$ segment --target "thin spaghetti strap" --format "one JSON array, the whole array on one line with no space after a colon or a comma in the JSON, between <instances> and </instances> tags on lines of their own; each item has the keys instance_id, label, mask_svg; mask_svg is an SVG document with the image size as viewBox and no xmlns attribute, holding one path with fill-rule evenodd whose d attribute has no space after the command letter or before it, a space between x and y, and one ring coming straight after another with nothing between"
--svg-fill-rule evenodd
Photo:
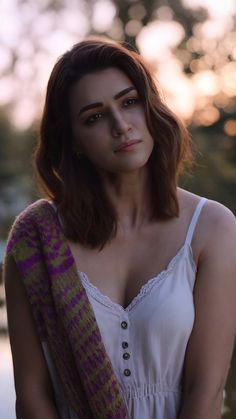
<instances>
[{"instance_id":1,"label":"thin spaghetti strap","mask_svg":"<svg viewBox=\"0 0 236 419\"><path fill-rule=\"evenodd\" d=\"M192 218L188 229L186 237L185 244L187 243L187 244L191 245L192 239L200 214L205 203L207 199L205 198L201 198L196 207Z\"/></svg>"}]
</instances>

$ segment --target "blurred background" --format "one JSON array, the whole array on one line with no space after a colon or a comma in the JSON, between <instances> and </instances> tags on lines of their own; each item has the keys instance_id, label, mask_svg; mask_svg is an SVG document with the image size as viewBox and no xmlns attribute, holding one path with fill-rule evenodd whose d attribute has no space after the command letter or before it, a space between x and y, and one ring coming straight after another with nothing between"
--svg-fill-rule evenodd
<instances>
[{"instance_id":1,"label":"blurred background","mask_svg":"<svg viewBox=\"0 0 236 419\"><path fill-rule=\"evenodd\" d=\"M115 40L127 42L139 50L153 68L160 88L168 104L186 123L192 135L196 161L190 173L180 178L181 185L193 192L220 201L236 214L236 0L230 0L78 0L0 0L0 265L3 257L7 233L14 218L27 204L39 198L31 167L31 155L35 146L47 81L51 70L57 58L74 44L90 34L106 35ZM7 330L4 290L0 278L0 417L4 419L15 419L14 406L15 399L12 368ZM236 358L234 354L225 391L225 399L222 413L224 418L236 419Z\"/></svg>"}]
</instances>

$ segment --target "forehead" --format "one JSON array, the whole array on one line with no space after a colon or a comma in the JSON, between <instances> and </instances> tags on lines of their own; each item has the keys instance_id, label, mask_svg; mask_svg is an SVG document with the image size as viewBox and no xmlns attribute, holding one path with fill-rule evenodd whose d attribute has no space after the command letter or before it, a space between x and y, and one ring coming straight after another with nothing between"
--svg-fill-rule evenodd
<instances>
[{"instance_id":1,"label":"forehead","mask_svg":"<svg viewBox=\"0 0 236 419\"><path fill-rule=\"evenodd\" d=\"M72 106L75 101L77 105L83 105L88 103L97 102L103 102L107 100L112 99L116 94L124 89L133 85L133 84L126 74L120 70L116 68L111 67L106 69L93 72L88 74L84 76L77 82L72 87L70 96Z\"/></svg>"}]
</instances>

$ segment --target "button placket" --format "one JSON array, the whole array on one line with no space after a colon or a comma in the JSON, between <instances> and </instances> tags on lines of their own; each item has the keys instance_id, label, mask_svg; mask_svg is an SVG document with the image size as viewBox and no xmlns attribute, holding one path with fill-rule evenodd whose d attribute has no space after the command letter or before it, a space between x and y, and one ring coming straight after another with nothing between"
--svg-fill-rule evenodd
<instances>
[{"instance_id":1,"label":"button placket","mask_svg":"<svg viewBox=\"0 0 236 419\"><path fill-rule=\"evenodd\" d=\"M122 348L124 349L128 348L128 342L127 341L123 341L122 344Z\"/></svg>"},{"instance_id":2,"label":"button placket","mask_svg":"<svg viewBox=\"0 0 236 419\"><path fill-rule=\"evenodd\" d=\"M129 361L131 356L129 350L129 329L130 325L128 319L123 319L120 324L121 326L122 331L121 336L122 340L121 341L122 353L123 375L127 378L131 377L132 374L131 369L130 361Z\"/></svg>"}]
</instances>

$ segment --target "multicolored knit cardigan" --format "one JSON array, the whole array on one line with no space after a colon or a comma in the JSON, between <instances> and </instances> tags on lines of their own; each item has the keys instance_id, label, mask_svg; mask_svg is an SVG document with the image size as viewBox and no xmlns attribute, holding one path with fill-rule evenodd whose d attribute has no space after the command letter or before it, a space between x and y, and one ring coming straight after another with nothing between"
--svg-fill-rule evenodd
<instances>
[{"instance_id":1,"label":"multicolored knit cardigan","mask_svg":"<svg viewBox=\"0 0 236 419\"><path fill-rule=\"evenodd\" d=\"M112 368L111 362L105 350L92 308L78 274L74 260L67 242L64 236L55 210L47 200L42 199L27 207L17 218L10 232L5 259L7 264L9 256L13 257L20 273L30 302L32 306L33 314L40 340L48 342L66 399L70 405L81 419L99 418L104 419L128 419L128 414L119 383Z\"/></svg>"}]
</instances>

